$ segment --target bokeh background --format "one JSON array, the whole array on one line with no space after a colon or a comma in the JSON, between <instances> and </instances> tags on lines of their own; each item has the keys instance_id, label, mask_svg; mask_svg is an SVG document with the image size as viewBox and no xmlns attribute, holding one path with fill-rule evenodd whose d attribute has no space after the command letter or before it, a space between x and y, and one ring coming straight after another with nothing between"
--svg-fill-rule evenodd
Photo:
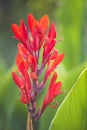
<instances>
[{"instance_id":1,"label":"bokeh background","mask_svg":"<svg viewBox=\"0 0 87 130\"><path fill-rule=\"evenodd\" d=\"M45 14L49 14L50 22L55 22L57 33L57 40L61 39L59 38L64 38L62 42L56 46L60 53L63 52L65 53L65 57L62 64L60 65L58 70L60 77L60 78L63 82L63 87L66 91L66 92L63 96L59 97L59 106L63 100L70 89L77 78L82 69L86 66L87 66L87 1L85 0L0 0L0 130L24 130L26 126L27 114L27 107L20 103L19 98L19 92L12 79L11 74L12 71L15 66L15 58L17 51L17 44L18 42L13 38L13 34L11 28L11 24L14 23L18 24L20 23L20 19L24 19L24 20L27 25L27 17L28 13L33 13L37 20ZM56 110L51 110L51 108L47 108L47 109L42 117L40 121L38 121L37 128L39 130L41 130L42 125L43 126L43 130L47 130L51 121L55 114ZM40 95L40 99L42 100L44 95ZM68 85L69 87L66 86Z\"/></svg>"}]
</instances>

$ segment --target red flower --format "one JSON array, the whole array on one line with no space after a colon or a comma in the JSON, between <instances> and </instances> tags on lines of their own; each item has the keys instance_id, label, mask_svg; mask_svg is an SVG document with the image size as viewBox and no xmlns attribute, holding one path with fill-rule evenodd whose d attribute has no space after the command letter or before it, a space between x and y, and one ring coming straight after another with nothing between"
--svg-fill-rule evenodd
<instances>
[{"instance_id":1,"label":"red flower","mask_svg":"<svg viewBox=\"0 0 87 130\"><path fill-rule=\"evenodd\" d=\"M53 52L55 53L51 56L51 60L53 60L51 64L49 60L47 68L44 78L44 82L46 82L46 81L50 75L60 63L63 59L64 58L64 54L54 54L58 52Z\"/></svg>"},{"instance_id":2,"label":"red flower","mask_svg":"<svg viewBox=\"0 0 87 130\"><path fill-rule=\"evenodd\" d=\"M19 75L14 72L12 74L14 82L15 82L20 89L21 91L21 102L26 103L24 104L29 104L30 102L30 97L32 85L31 86L30 76L28 72L27 64L25 60L22 58L20 54L18 54L17 57L17 64L19 71Z\"/></svg>"},{"instance_id":3,"label":"red flower","mask_svg":"<svg viewBox=\"0 0 87 130\"><path fill-rule=\"evenodd\" d=\"M56 82L57 77L57 73L54 72L57 66L60 64L64 57L64 54L59 54L57 50L55 49L56 41L56 29L54 23L51 24L49 31L48 30L49 23L49 19L47 15L44 15L38 22L31 13L28 16L28 25L29 31L27 28L23 20L21 20L20 25L21 26L19 26L15 24L12 25L12 29L15 35L15 38L19 40L20 42L18 45L18 52L16 60L18 71L17 73L13 72L12 74L14 82L16 83L19 88L21 92L21 102L22 102L28 105L28 109L31 114L33 119L36 120L40 118L40 116L48 105L49 105L53 102L55 97L62 93L61 89L62 83L60 82ZM36 105L36 101L37 97L42 91L45 86L46 81L47 81L49 76L52 76L48 91L43 101L42 106L42 107L37 110ZM44 76L41 82L40 83L39 78L45 67L46 69L46 71ZM42 56L41 64L40 62L40 56ZM43 52L42 53L42 54L39 53Z\"/></svg>"},{"instance_id":4,"label":"red flower","mask_svg":"<svg viewBox=\"0 0 87 130\"><path fill-rule=\"evenodd\" d=\"M32 34L34 34L36 28L40 29L37 31L41 31L41 33L46 33L47 30L49 25L49 19L47 15L45 15L39 20L41 21L37 21L32 14L29 14L28 17L28 26Z\"/></svg>"},{"instance_id":5,"label":"red flower","mask_svg":"<svg viewBox=\"0 0 87 130\"><path fill-rule=\"evenodd\" d=\"M56 36L56 30L54 24L51 24L50 31L49 29L48 37L45 38L45 41L43 55L43 62L46 58L47 57L48 57L51 51L54 50L54 47L56 43L56 38L55 40Z\"/></svg>"},{"instance_id":6,"label":"red flower","mask_svg":"<svg viewBox=\"0 0 87 130\"><path fill-rule=\"evenodd\" d=\"M61 88L61 84L62 86L61 82L56 82L57 77L57 73L54 73L49 86L49 89L45 97L42 105L42 108L41 112L43 112L46 107L53 101L55 97L62 93Z\"/></svg>"},{"instance_id":7,"label":"red flower","mask_svg":"<svg viewBox=\"0 0 87 130\"><path fill-rule=\"evenodd\" d=\"M29 14L28 17L28 26L31 32L31 34L29 34L25 24L23 20L21 20L20 25L21 26L15 25L17 24L12 24L12 29L14 33L16 38L20 41L21 41L31 54L32 54L34 50L36 53L36 50L40 49L42 45L44 38L46 34L47 29L49 25L49 20L47 15L45 15L41 18L39 22L36 20L35 19L33 15L31 14Z\"/></svg>"}]
</instances>

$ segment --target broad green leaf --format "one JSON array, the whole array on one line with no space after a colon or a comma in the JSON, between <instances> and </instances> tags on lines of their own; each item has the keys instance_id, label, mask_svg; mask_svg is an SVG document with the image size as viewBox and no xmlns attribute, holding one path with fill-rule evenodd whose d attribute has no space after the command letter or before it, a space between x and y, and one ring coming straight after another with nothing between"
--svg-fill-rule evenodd
<instances>
[{"instance_id":1,"label":"broad green leaf","mask_svg":"<svg viewBox=\"0 0 87 130\"><path fill-rule=\"evenodd\" d=\"M55 117L52 122L50 128L50 130L87 130L87 68L83 71L82 72L77 81L68 94L58 110ZM68 86L68 83L67 84Z\"/></svg>"}]
</instances>

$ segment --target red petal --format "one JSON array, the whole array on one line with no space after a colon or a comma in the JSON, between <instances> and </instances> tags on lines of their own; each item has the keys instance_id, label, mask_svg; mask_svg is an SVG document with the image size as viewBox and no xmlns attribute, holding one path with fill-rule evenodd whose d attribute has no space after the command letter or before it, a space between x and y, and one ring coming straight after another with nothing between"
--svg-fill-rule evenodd
<instances>
[{"instance_id":1,"label":"red petal","mask_svg":"<svg viewBox=\"0 0 87 130\"><path fill-rule=\"evenodd\" d=\"M47 94L44 98L41 110L42 114L43 112L47 106L48 105L47 98Z\"/></svg>"},{"instance_id":2,"label":"red petal","mask_svg":"<svg viewBox=\"0 0 87 130\"><path fill-rule=\"evenodd\" d=\"M29 75L27 70L25 68L24 71L24 76L23 74L25 82L25 87L26 93L30 93L29 92L31 88L31 83Z\"/></svg>"},{"instance_id":3,"label":"red petal","mask_svg":"<svg viewBox=\"0 0 87 130\"><path fill-rule=\"evenodd\" d=\"M29 66L31 69L31 70L35 72L36 71L36 67L37 63L36 58L35 56L29 55L28 58L28 62Z\"/></svg>"},{"instance_id":4,"label":"red petal","mask_svg":"<svg viewBox=\"0 0 87 130\"><path fill-rule=\"evenodd\" d=\"M57 73L55 72L52 77L49 87L49 91L50 93L50 89L52 88L53 85L54 87L54 84L57 78Z\"/></svg>"},{"instance_id":5,"label":"red petal","mask_svg":"<svg viewBox=\"0 0 87 130\"><path fill-rule=\"evenodd\" d=\"M62 93L60 90L61 86L61 82L59 82L55 83L55 82L57 78L57 73L54 73L53 77L52 78L50 83L48 92L45 97L43 102L42 109L42 113L46 107L53 101L55 97ZM54 105L54 107L55 107L55 106Z\"/></svg>"},{"instance_id":6,"label":"red petal","mask_svg":"<svg viewBox=\"0 0 87 130\"><path fill-rule=\"evenodd\" d=\"M40 20L41 29L45 32L47 29L49 25L49 19L47 15L44 15Z\"/></svg>"},{"instance_id":7,"label":"red petal","mask_svg":"<svg viewBox=\"0 0 87 130\"><path fill-rule=\"evenodd\" d=\"M22 73L23 76L24 74L24 70L27 69L28 69L28 65L24 58L19 54L18 54L16 58L16 63L20 72Z\"/></svg>"},{"instance_id":8,"label":"red petal","mask_svg":"<svg viewBox=\"0 0 87 130\"><path fill-rule=\"evenodd\" d=\"M57 66L62 60L64 58L64 54L61 54L57 56L52 63L51 65L49 60L48 64L45 76L44 81L45 83L46 81L51 73L52 73Z\"/></svg>"},{"instance_id":9,"label":"red petal","mask_svg":"<svg viewBox=\"0 0 87 130\"><path fill-rule=\"evenodd\" d=\"M34 37L33 46L35 53L39 48L40 39L39 35L38 30L35 30L34 33Z\"/></svg>"},{"instance_id":10,"label":"red petal","mask_svg":"<svg viewBox=\"0 0 87 130\"><path fill-rule=\"evenodd\" d=\"M12 24L12 30L15 35L17 39L21 40L21 31L19 26L15 24Z\"/></svg>"},{"instance_id":11,"label":"red petal","mask_svg":"<svg viewBox=\"0 0 87 130\"><path fill-rule=\"evenodd\" d=\"M46 45L47 47L50 42L50 38L46 37L45 37L45 42L43 46L45 49Z\"/></svg>"},{"instance_id":12,"label":"red petal","mask_svg":"<svg viewBox=\"0 0 87 130\"><path fill-rule=\"evenodd\" d=\"M25 58L27 58L29 54L29 53L23 44L19 43L18 46L18 53L24 57Z\"/></svg>"},{"instance_id":13,"label":"red petal","mask_svg":"<svg viewBox=\"0 0 87 130\"><path fill-rule=\"evenodd\" d=\"M51 66L49 70L50 71L52 72L63 59L64 58L64 54L59 54L61 55L58 55L54 61L53 61Z\"/></svg>"},{"instance_id":14,"label":"red petal","mask_svg":"<svg viewBox=\"0 0 87 130\"><path fill-rule=\"evenodd\" d=\"M43 57L43 61L47 59L46 58L51 54L51 52L54 48L56 41L55 39L51 39L48 44L47 42L46 45L44 45Z\"/></svg>"},{"instance_id":15,"label":"red petal","mask_svg":"<svg viewBox=\"0 0 87 130\"><path fill-rule=\"evenodd\" d=\"M22 92L21 94L20 101L25 104L29 104L30 100L30 95L26 95L28 94Z\"/></svg>"},{"instance_id":16,"label":"red petal","mask_svg":"<svg viewBox=\"0 0 87 130\"><path fill-rule=\"evenodd\" d=\"M28 33L27 29L23 20L21 20L20 24L20 28L22 32L22 34L27 41L28 39Z\"/></svg>"},{"instance_id":17,"label":"red petal","mask_svg":"<svg viewBox=\"0 0 87 130\"><path fill-rule=\"evenodd\" d=\"M31 14L29 14L28 17L28 26L31 32L34 33L34 30L36 25L36 21L33 15Z\"/></svg>"},{"instance_id":18,"label":"red petal","mask_svg":"<svg viewBox=\"0 0 87 130\"><path fill-rule=\"evenodd\" d=\"M52 39L52 38L56 38L56 29L54 23L52 24L51 25L49 32L48 37Z\"/></svg>"},{"instance_id":19,"label":"red petal","mask_svg":"<svg viewBox=\"0 0 87 130\"><path fill-rule=\"evenodd\" d=\"M52 87L53 86L54 86L55 81L57 77L57 73L54 73L54 74L51 80L49 87L49 89L44 99L42 107L42 112L48 104L53 100L51 91ZM54 91L53 90L53 92L54 92Z\"/></svg>"},{"instance_id":20,"label":"red petal","mask_svg":"<svg viewBox=\"0 0 87 130\"><path fill-rule=\"evenodd\" d=\"M61 82L57 82L53 87L52 89L53 95L53 97L55 97L61 93L61 89L60 91L62 84Z\"/></svg>"},{"instance_id":21,"label":"red petal","mask_svg":"<svg viewBox=\"0 0 87 130\"><path fill-rule=\"evenodd\" d=\"M56 41L55 39L52 39L48 45L47 49L48 47L47 51L51 52L51 51L55 45Z\"/></svg>"},{"instance_id":22,"label":"red petal","mask_svg":"<svg viewBox=\"0 0 87 130\"><path fill-rule=\"evenodd\" d=\"M23 89L24 88L24 84L21 78L14 72L12 72L12 76L14 81L20 89Z\"/></svg>"},{"instance_id":23,"label":"red petal","mask_svg":"<svg viewBox=\"0 0 87 130\"><path fill-rule=\"evenodd\" d=\"M50 60L52 60L56 59L56 58L58 54L58 50L54 49L54 50L50 58Z\"/></svg>"},{"instance_id":24,"label":"red petal","mask_svg":"<svg viewBox=\"0 0 87 130\"><path fill-rule=\"evenodd\" d=\"M17 54L16 59L16 63L19 70L21 71L20 68L20 64L24 61L23 57L19 54Z\"/></svg>"},{"instance_id":25,"label":"red petal","mask_svg":"<svg viewBox=\"0 0 87 130\"><path fill-rule=\"evenodd\" d=\"M47 68L44 78L44 84L46 82L50 74L50 71L48 71L50 65L50 61L48 61Z\"/></svg>"}]
</instances>

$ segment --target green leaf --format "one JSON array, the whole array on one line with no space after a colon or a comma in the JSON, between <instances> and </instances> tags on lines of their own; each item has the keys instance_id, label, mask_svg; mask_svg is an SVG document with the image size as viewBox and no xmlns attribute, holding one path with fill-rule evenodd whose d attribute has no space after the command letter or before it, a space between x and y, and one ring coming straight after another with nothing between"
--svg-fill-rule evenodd
<instances>
[{"instance_id":1,"label":"green leaf","mask_svg":"<svg viewBox=\"0 0 87 130\"><path fill-rule=\"evenodd\" d=\"M83 71L82 72L77 81L68 94L58 110L57 113L50 126L50 130L87 130L87 68Z\"/></svg>"}]
</instances>

